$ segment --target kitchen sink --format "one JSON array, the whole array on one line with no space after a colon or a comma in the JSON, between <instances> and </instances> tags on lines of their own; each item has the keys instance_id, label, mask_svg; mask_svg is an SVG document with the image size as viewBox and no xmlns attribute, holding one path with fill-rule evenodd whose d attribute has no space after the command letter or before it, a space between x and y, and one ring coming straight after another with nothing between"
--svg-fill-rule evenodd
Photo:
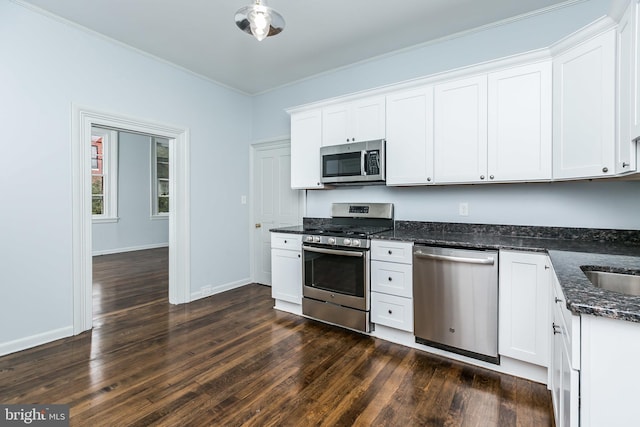
<instances>
[{"instance_id":1,"label":"kitchen sink","mask_svg":"<svg viewBox=\"0 0 640 427\"><path fill-rule=\"evenodd\" d=\"M597 287L611 291L629 295L640 296L640 275L590 270L583 270L588 279Z\"/></svg>"}]
</instances>

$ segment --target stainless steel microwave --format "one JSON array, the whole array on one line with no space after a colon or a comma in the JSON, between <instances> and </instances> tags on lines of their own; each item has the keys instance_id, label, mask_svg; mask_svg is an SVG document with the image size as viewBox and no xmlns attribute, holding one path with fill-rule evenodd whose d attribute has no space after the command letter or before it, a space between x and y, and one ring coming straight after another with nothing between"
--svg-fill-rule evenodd
<instances>
[{"instance_id":1,"label":"stainless steel microwave","mask_svg":"<svg viewBox=\"0 0 640 427\"><path fill-rule=\"evenodd\" d=\"M385 179L385 139L376 140L350 143L332 146L324 146L320 148L321 168L321 183L384 183Z\"/></svg>"}]
</instances>

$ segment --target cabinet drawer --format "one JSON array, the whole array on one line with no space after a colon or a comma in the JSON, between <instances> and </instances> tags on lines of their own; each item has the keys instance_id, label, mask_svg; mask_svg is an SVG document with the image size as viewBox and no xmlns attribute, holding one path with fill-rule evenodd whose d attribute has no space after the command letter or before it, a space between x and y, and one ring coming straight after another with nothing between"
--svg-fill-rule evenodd
<instances>
[{"instance_id":1,"label":"cabinet drawer","mask_svg":"<svg viewBox=\"0 0 640 427\"><path fill-rule=\"evenodd\" d=\"M393 263L373 260L371 263L371 291L378 292L408 298L412 298L412 266L408 264Z\"/></svg>"},{"instance_id":2,"label":"cabinet drawer","mask_svg":"<svg viewBox=\"0 0 640 427\"><path fill-rule=\"evenodd\" d=\"M371 260L387 261L408 264L412 264L412 252L413 242L407 242L385 241L379 240L372 240L371 245Z\"/></svg>"},{"instance_id":3,"label":"cabinet drawer","mask_svg":"<svg viewBox=\"0 0 640 427\"><path fill-rule=\"evenodd\" d=\"M373 323L379 324L406 331L413 332L413 307L411 299L384 294L376 292L371 292L371 319Z\"/></svg>"},{"instance_id":4,"label":"cabinet drawer","mask_svg":"<svg viewBox=\"0 0 640 427\"><path fill-rule=\"evenodd\" d=\"M272 233L271 238L271 247L274 248L296 250L300 250L301 246L302 236L297 234L281 233Z\"/></svg>"}]
</instances>

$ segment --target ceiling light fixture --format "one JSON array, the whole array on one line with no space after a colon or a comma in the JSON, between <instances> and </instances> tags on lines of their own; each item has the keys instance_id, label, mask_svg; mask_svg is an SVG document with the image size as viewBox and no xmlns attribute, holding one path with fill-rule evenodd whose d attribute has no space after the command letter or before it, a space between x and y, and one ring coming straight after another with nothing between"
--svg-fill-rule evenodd
<instances>
[{"instance_id":1,"label":"ceiling light fixture","mask_svg":"<svg viewBox=\"0 0 640 427\"><path fill-rule=\"evenodd\" d=\"M267 6L263 0L255 0L254 4L242 8L237 11L235 17L236 25L243 31L254 36L258 41L262 41L266 37L277 35L284 29L285 23L284 18L275 10Z\"/></svg>"}]
</instances>

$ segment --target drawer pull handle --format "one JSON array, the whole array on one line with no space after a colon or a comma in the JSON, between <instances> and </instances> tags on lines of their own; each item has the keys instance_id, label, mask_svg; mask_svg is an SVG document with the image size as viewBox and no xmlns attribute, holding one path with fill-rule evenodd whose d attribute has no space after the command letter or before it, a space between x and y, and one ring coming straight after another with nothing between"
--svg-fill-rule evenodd
<instances>
[{"instance_id":1,"label":"drawer pull handle","mask_svg":"<svg viewBox=\"0 0 640 427\"><path fill-rule=\"evenodd\" d=\"M561 333L560 328L560 326L555 324L555 323L552 324L554 336L555 334L559 334Z\"/></svg>"},{"instance_id":2,"label":"drawer pull handle","mask_svg":"<svg viewBox=\"0 0 640 427\"><path fill-rule=\"evenodd\" d=\"M560 299L558 299L560 298L555 297L555 303L561 303L564 301Z\"/></svg>"}]
</instances>

